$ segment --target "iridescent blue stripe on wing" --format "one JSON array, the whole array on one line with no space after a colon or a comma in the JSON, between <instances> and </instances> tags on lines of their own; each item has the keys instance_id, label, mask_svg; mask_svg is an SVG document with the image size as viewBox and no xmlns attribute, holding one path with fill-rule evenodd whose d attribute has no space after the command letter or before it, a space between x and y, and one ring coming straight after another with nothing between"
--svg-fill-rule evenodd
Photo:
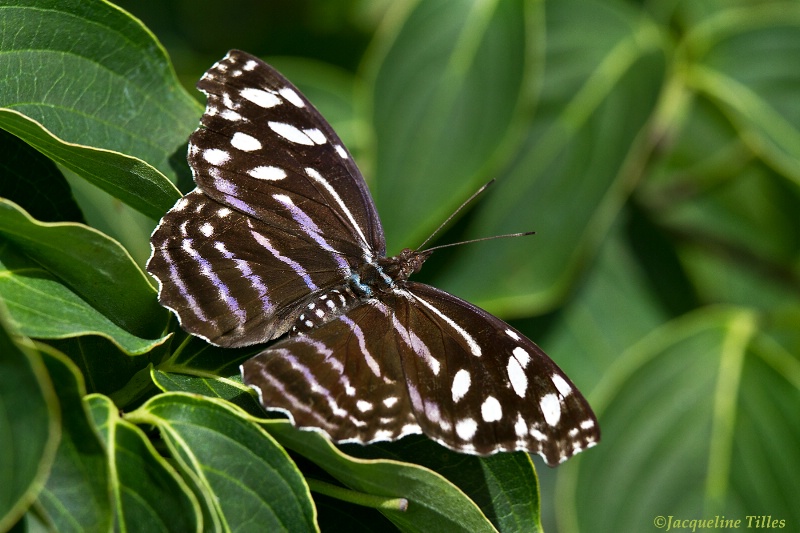
<instances>
[{"instance_id":1,"label":"iridescent blue stripe on wing","mask_svg":"<svg viewBox=\"0 0 800 533\"><path fill-rule=\"evenodd\" d=\"M257 242L271 253L275 258L289 266L306 284L310 291L317 291L319 288L313 281L308 273L300 264L288 257L281 254L279 250L273 246L269 239L258 233L251 230L251 234Z\"/></svg>"},{"instance_id":2,"label":"iridescent blue stripe on wing","mask_svg":"<svg viewBox=\"0 0 800 533\"><path fill-rule=\"evenodd\" d=\"M248 262L244 260L236 258L233 253L227 250L224 243L220 242L216 242L214 246L225 258L234 261L236 267L249 282L251 286L258 295L264 313L270 315L274 312L274 306L269 297L267 288L262 279L258 275L254 274Z\"/></svg>"},{"instance_id":3,"label":"iridescent blue stripe on wing","mask_svg":"<svg viewBox=\"0 0 800 533\"><path fill-rule=\"evenodd\" d=\"M295 205L293 201L287 195L276 194L272 197L285 206L290 213L292 217L300 226L303 232L307 234L322 248L330 253L332 257L337 263L341 271L346 272L350 271L350 264L343 258L341 253L336 250L323 238L321 230L316 224L305 212Z\"/></svg>"},{"instance_id":4,"label":"iridescent blue stripe on wing","mask_svg":"<svg viewBox=\"0 0 800 533\"><path fill-rule=\"evenodd\" d=\"M200 272L209 279L217 290L221 298L233 314L235 314L241 323L246 322L246 311L241 307L236 299L232 296L229 288L214 271L212 266L209 261L201 256L192 246L192 239L185 239L182 243L181 248L194 260L200 265Z\"/></svg>"}]
</instances>

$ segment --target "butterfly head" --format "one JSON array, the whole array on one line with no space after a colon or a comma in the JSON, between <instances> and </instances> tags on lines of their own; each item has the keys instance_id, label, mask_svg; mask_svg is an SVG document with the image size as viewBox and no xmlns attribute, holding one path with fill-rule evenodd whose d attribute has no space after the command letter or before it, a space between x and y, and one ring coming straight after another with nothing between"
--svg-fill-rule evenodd
<instances>
[{"instance_id":1,"label":"butterfly head","mask_svg":"<svg viewBox=\"0 0 800 533\"><path fill-rule=\"evenodd\" d=\"M378 259L378 263L384 273L396 282L401 282L405 281L413 274L419 271L426 260L430 257L432 250L418 251L407 248L401 251L398 255L391 257Z\"/></svg>"}]
</instances>

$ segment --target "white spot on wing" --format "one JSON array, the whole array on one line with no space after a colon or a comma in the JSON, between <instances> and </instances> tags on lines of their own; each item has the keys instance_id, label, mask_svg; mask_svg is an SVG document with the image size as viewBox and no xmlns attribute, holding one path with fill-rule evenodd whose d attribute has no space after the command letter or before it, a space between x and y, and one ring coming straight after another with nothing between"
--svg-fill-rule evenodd
<instances>
[{"instance_id":1,"label":"white spot on wing","mask_svg":"<svg viewBox=\"0 0 800 533\"><path fill-rule=\"evenodd\" d=\"M230 158L230 154L224 150L216 149L206 149L202 154L204 160L210 164L217 166L226 163Z\"/></svg>"},{"instance_id":2,"label":"white spot on wing","mask_svg":"<svg viewBox=\"0 0 800 533\"><path fill-rule=\"evenodd\" d=\"M398 397L388 397L383 400L384 405L388 408L390 408L395 405L398 401Z\"/></svg>"},{"instance_id":3,"label":"white spot on wing","mask_svg":"<svg viewBox=\"0 0 800 533\"><path fill-rule=\"evenodd\" d=\"M518 396L522 398L525 397L528 384L528 379L524 372L523 368L516 357L512 356L509 359L507 367L507 373L513 389Z\"/></svg>"},{"instance_id":4,"label":"white spot on wing","mask_svg":"<svg viewBox=\"0 0 800 533\"><path fill-rule=\"evenodd\" d=\"M301 97L292 89L288 87L286 87L279 90L278 93L285 99L296 107L303 108L305 104Z\"/></svg>"},{"instance_id":5,"label":"white spot on wing","mask_svg":"<svg viewBox=\"0 0 800 533\"><path fill-rule=\"evenodd\" d=\"M234 122L243 120L243 117L238 113L230 109L225 109L218 115L227 120Z\"/></svg>"},{"instance_id":6,"label":"white spot on wing","mask_svg":"<svg viewBox=\"0 0 800 533\"><path fill-rule=\"evenodd\" d=\"M502 417L502 409L498 400L492 396L488 396L481 406L481 411L482 417L485 422L490 422L499 421Z\"/></svg>"},{"instance_id":7,"label":"white spot on wing","mask_svg":"<svg viewBox=\"0 0 800 533\"><path fill-rule=\"evenodd\" d=\"M472 439L475 434L477 430L477 424L474 419L470 418L465 418L457 422L455 428L457 435L463 440L468 440Z\"/></svg>"},{"instance_id":8,"label":"white spot on wing","mask_svg":"<svg viewBox=\"0 0 800 533\"><path fill-rule=\"evenodd\" d=\"M316 144L320 145L325 144L327 140L323 133L317 128L310 129L306 129L302 131Z\"/></svg>"},{"instance_id":9,"label":"white spot on wing","mask_svg":"<svg viewBox=\"0 0 800 533\"><path fill-rule=\"evenodd\" d=\"M208 237L212 235L214 230L212 226L207 222L200 226L200 230L202 234L206 237Z\"/></svg>"},{"instance_id":10,"label":"white spot on wing","mask_svg":"<svg viewBox=\"0 0 800 533\"><path fill-rule=\"evenodd\" d=\"M425 408L425 414L428 419L435 424L439 424L441 420L441 413L439 408L437 404L433 402L426 401L424 402Z\"/></svg>"},{"instance_id":11,"label":"white spot on wing","mask_svg":"<svg viewBox=\"0 0 800 533\"><path fill-rule=\"evenodd\" d=\"M255 138L247 134L240 132L236 132L231 139L231 145L240 150L248 152L262 149L262 144Z\"/></svg>"},{"instance_id":12,"label":"white spot on wing","mask_svg":"<svg viewBox=\"0 0 800 533\"><path fill-rule=\"evenodd\" d=\"M528 428L526 423L521 414L518 414L516 422L514 426L515 433L519 437L523 437L528 433Z\"/></svg>"},{"instance_id":13,"label":"white spot on wing","mask_svg":"<svg viewBox=\"0 0 800 533\"><path fill-rule=\"evenodd\" d=\"M411 434L421 433L422 431L418 424L409 423L403 426L400 433L397 437L398 438L406 435Z\"/></svg>"},{"instance_id":14,"label":"white spot on wing","mask_svg":"<svg viewBox=\"0 0 800 533\"><path fill-rule=\"evenodd\" d=\"M374 435L370 440L377 441L382 441L391 440L394 434L390 430L382 429L377 431L376 431Z\"/></svg>"},{"instance_id":15,"label":"white spot on wing","mask_svg":"<svg viewBox=\"0 0 800 533\"><path fill-rule=\"evenodd\" d=\"M530 356L528 352L523 348L518 346L511 352L516 358L519 362L523 369L527 366L530 361Z\"/></svg>"},{"instance_id":16,"label":"white spot on wing","mask_svg":"<svg viewBox=\"0 0 800 533\"><path fill-rule=\"evenodd\" d=\"M275 95L264 90L253 88L245 88L240 91L240 96L263 108L271 108L281 103L281 99Z\"/></svg>"},{"instance_id":17,"label":"white spot on wing","mask_svg":"<svg viewBox=\"0 0 800 533\"><path fill-rule=\"evenodd\" d=\"M231 108L231 109L240 107L240 104L234 102L233 100L228 93L223 93L222 96L223 103L227 108Z\"/></svg>"},{"instance_id":18,"label":"white spot on wing","mask_svg":"<svg viewBox=\"0 0 800 533\"><path fill-rule=\"evenodd\" d=\"M550 378L554 384L563 397L567 396L572 392L572 388L559 374L555 374Z\"/></svg>"},{"instance_id":19,"label":"white spot on wing","mask_svg":"<svg viewBox=\"0 0 800 533\"><path fill-rule=\"evenodd\" d=\"M519 340L520 338L518 334L514 331L510 329L506 329L505 331L508 336L515 340Z\"/></svg>"},{"instance_id":20,"label":"white spot on wing","mask_svg":"<svg viewBox=\"0 0 800 533\"><path fill-rule=\"evenodd\" d=\"M539 404L546 422L551 426L556 426L560 420L561 414L561 406L557 395L551 393L543 396L540 401Z\"/></svg>"},{"instance_id":21,"label":"white spot on wing","mask_svg":"<svg viewBox=\"0 0 800 533\"><path fill-rule=\"evenodd\" d=\"M345 149L340 145L335 145L335 149L339 155L342 159L347 159L348 155Z\"/></svg>"},{"instance_id":22,"label":"white spot on wing","mask_svg":"<svg viewBox=\"0 0 800 533\"><path fill-rule=\"evenodd\" d=\"M356 403L357 408L362 412L365 412L370 410L373 409L373 404L369 402L362 400L358 400Z\"/></svg>"},{"instance_id":23,"label":"white spot on wing","mask_svg":"<svg viewBox=\"0 0 800 533\"><path fill-rule=\"evenodd\" d=\"M248 175L257 179L272 181L281 180L287 176L286 172L281 168L272 166L258 166L248 171Z\"/></svg>"},{"instance_id":24,"label":"white spot on wing","mask_svg":"<svg viewBox=\"0 0 800 533\"><path fill-rule=\"evenodd\" d=\"M296 127L286 123L270 121L268 125L275 133L287 140L293 143L311 146L315 144L313 140L307 135Z\"/></svg>"},{"instance_id":25,"label":"white spot on wing","mask_svg":"<svg viewBox=\"0 0 800 533\"><path fill-rule=\"evenodd\" d=\"M471 384L471 379L470 374L466 369L461 369L455 374L451 388L453 401L456 402L460 401L465 395L469 389Z\"/></svg>"},{"instance_id":26,"label":"white spot on wing","mask_svg":"<svg viewBox=\"0 0 800 533\"><path fill-rule=\"evenodd\" d=\"M537 440L542 442L547 440L547 436L545 434L538 430L534 428L530 428L529 432L531 436L535 438Z\"/></svg>"}]
</instances>

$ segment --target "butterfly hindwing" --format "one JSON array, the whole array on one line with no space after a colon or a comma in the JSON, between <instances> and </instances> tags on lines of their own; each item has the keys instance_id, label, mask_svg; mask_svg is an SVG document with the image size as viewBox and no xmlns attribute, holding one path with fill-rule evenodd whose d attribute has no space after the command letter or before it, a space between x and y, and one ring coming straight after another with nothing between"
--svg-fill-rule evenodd
<instances>
[{"instance_id":1,"label":"butterfly hindwing","mask_svg":"<svg viewBox=\"0 0 800 533\"><path fill-rule=\"evenodd\" d=\"M412 344L415 348L403 358L408 381L417 384L420 400L412 403L418 421L428 436L458 451L484 455L502 451L526 450L541 455L549 465L554 465L599 442L599 426L587 401L554 362L534 343L514 328L478 307L439 289L421 283L407 282L403 289L396 291L398 300L395 304L399 321L419 338ZM435 364L428 363L430 357L436 360Z\"/></svg>"},{"instance_id":2,"label":"butterfly hindwing","mask_svg":"<svg viewBox=\"0 0 800 533\"><path fill-rule=\"evenodd\" d=\"M298 426L321 428L336 441L369 443L378 440L392 440L406 434L423 432L431 438L456 451L485 455L501 451L525 450L540 454L552 466L599 441L598 424L585 399L552 361L536 345L512 327L480 309L443 291L419 283L407 283L406 287L377 299L355 304L348 311L301 334L280 341L243 365L243 381L258 390L263 406L289 413ZM317 301L309 313L325 304Z\"/></svg>"}]
</instances>

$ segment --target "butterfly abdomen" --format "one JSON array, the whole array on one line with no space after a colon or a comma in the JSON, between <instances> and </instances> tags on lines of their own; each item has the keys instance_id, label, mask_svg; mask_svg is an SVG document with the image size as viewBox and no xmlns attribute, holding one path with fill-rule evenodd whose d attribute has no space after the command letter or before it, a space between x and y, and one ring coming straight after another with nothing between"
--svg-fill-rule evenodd
<instances>
[{"instance_id":1,"label":"butterfly abdomen","mask_svg":"<svg viewBox=\"0 0 800 533\"><path fill-rule=\"evenodd\" d=\"M360 299L349 286L345 285L313 296L306 305L304 310L297 318L289 333L293 335L303 334L347 312L360 303Z\"/></svg>"}]
</instances>

